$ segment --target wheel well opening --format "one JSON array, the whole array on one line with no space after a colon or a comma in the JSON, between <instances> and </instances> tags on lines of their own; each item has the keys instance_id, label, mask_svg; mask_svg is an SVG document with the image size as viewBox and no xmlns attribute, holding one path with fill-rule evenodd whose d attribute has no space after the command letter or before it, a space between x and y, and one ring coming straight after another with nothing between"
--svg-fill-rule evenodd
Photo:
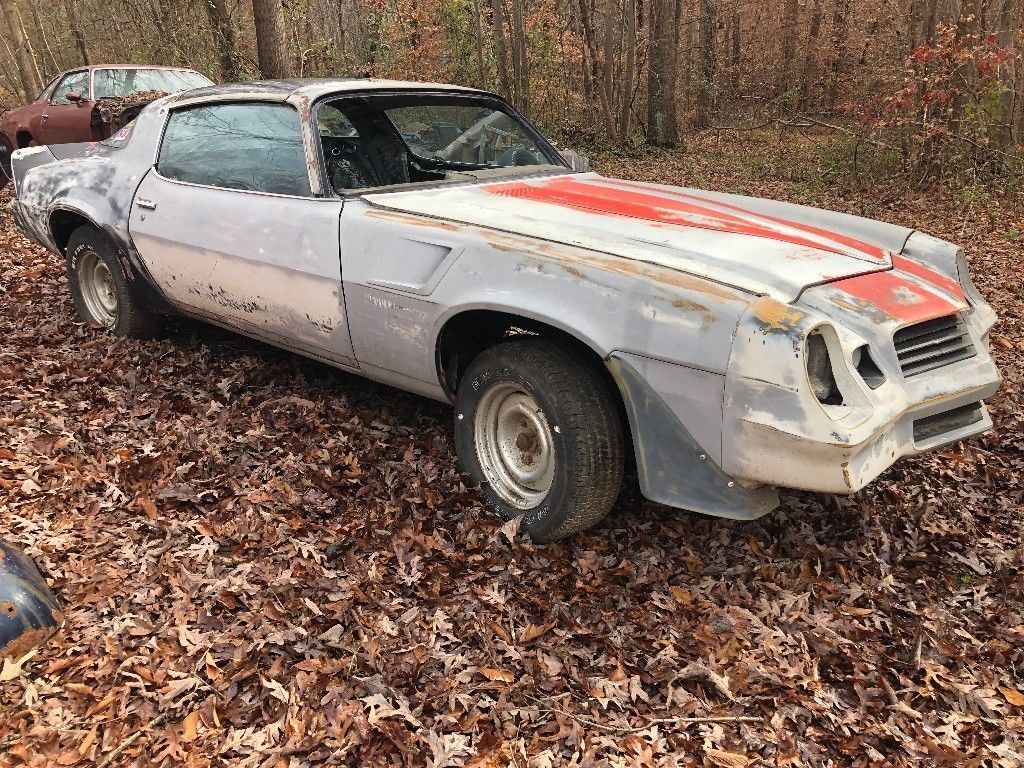
<instances>
[{"instance_id":1,"label":"wheel well opening","mask_svg":"<svg viewBox=\"0 0 1024 768\"><path fill-rule=\"evenodd\" d=\"M66 252L67 246L72 233L79 227L83 225L93 225L91 221L84 215L70 211L57 210L50 217L50 229L56 246L62 254Z\"/></svg>"},{"instance_id":2,"label":"wheel well opening","mask_svg":"<svg viewBox=\"0 0 1024 768\"><path fill-rule=\"evenodd\" d=\"M470 310L455 316L446 323L439 336L436 351L436 357L440 380L447 395L453 400L461 378L474 358L488 348L513 338L536 337L551 339L570 346L592 364L605 380L617 404L627 446L627 472L635 471L632 437L624 402L618 386L600 355L585 343L565 331L545 323L513 314L487 310Z\"/></svg>"},{"instance_id":3,"label":"wheel well opening","mask_svg":"<svg viewBox=\"0 0 1024 768\"><path fill-rule=\"evenodd\" d=\"M548 324L513 314L489 310L471 310L459 314L447 321L438 338L436 354L441 383L448 395L453 398L462 376L474 358L485 350L508 339L526 337L541 337L555 339L572 346L601 367L605 367L599 356L585 344L566 332Z\"/></svg>"},{"instance_id":4,"label":"wheel well opening","mask_svg":"<svg viewBox=\"0 0 1024 768\"><path fill-rule=\"evenodd\" d=\"M27 131L19 131L16 136L17 146L19 148L23 148L28 147L33 140L33 136Z\"/></svg>"}]
</instances>

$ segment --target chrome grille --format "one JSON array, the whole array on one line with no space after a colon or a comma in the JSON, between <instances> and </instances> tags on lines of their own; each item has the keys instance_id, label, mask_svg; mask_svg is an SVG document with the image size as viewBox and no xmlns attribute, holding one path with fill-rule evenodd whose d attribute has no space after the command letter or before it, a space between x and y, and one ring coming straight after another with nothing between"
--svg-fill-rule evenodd
<instances>
[{"instance_id":1,"label":"chrome grille","mask_svg":"<svg viewBox=\"0 0 1024 768\"><path fill-rule=\"evenodd\" d=\"M894 335L895 350L903 373L905 377L916 375L975 356L977 352L961 316L957 314L930 320L900 329Z\"/></svg>"}]
</instances>

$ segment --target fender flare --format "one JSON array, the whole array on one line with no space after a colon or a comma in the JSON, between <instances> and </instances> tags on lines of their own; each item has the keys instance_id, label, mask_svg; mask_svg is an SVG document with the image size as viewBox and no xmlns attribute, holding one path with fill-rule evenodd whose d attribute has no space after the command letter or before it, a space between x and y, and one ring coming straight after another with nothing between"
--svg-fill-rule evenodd
<instances>
[{"instance_id":1,"label":"fender flare","mask_svg":"<svg viewBox=\"0 0 1024 768\"><path fill-rule=\"evenodd\" d=\"M59 251L53 225L53 217L62 211L80 217L104 235L113 248L124 273L127 286L136 305L147 311L168 315L178 314L173 306L153 279L130 238L121 234L114 226L99 224L94 216L79 207L58 202L47 211L47 227L50 238L55 248ZM66 251L63 255L67 258Z\"/></svg>"}]
</instances>

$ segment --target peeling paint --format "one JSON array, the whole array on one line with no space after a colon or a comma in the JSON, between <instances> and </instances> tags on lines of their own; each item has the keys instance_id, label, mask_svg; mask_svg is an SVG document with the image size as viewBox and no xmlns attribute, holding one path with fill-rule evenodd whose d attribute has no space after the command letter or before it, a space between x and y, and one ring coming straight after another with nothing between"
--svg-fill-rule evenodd
<instances>
[{"instance_id":1,"label":"peeling paint","mask_svg":"<svg viewBox=\"0 0 1024 768\"><path fill-rule=\"evenodd\" d=\"M753 316L762 324L764 333L775 331L789 333L797 329L799 322L806 316L805 312L783 304L769 298L763 298L753 302L752 307Z\"/></svg>"}]
</instances>

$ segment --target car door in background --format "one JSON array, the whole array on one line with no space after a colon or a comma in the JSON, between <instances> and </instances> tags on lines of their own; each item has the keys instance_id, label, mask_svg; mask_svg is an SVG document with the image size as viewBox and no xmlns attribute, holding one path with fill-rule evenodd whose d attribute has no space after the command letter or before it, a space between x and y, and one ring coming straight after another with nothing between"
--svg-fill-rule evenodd
<instances>
[{"instance_id":1,"label":"car door in background","mask_svg":"<svg viewBox=\"0 0 1024 768\"><path fill-rule=\"evenodd\" d=\"M197 314L223 322L271 341L349 367L355 367L341 283L339 241L340 200L312 196L298 112L287 103L239 102L193 106L170 112L155 169L147 174L136 193L129 226L132 239L150 271L172 301Z\"/></svg>"},{"instance_id":2,"label":"car door in background","mask_svg":"<svg viewBox=\"0 0 1024 768\"><path fill-rule=\"evenodd\" d=\"M38 123L32 132L37 143L42 145L91 141L91 103L89 88L89 72L84 70L66 74L54 88L38 117ZM69 98L69 94L77 94L80 98L77 102Z\"/></svg>"}]
</instances>

